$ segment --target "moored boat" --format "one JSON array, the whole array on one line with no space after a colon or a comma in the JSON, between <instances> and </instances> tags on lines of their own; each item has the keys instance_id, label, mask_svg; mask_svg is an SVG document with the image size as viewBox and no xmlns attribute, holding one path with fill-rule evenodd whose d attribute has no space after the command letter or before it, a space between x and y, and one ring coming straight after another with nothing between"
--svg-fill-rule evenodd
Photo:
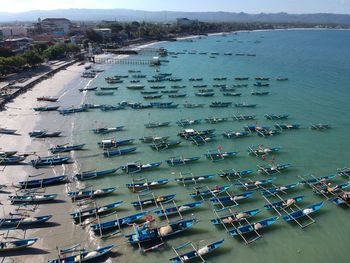
<instances>
[{"instance_id":1,"label":"moored boat","mask_svg":"<svg viewBox=\"0 0 350 263\"><path fill-rule=\"evenodd\" d=\"M159 217L161 217L168 216L185 212L191 210L200 206L203 204L203 201L196 201L198 202L194 202L181 205L176 205L176 206L158 210L155 210L154 213Z\"/></svg>"},{"instance_id":2,"label":"moored boat","mask_svg":"<svg viewBox=\"0 0 350 263\"><path fill-rule=\"evenodd\" d=\"M118 201L116 202L115 202L105 205L99 207L97 206L89 208L85 208L81 210L75 211L71 213L70 214L71 218L77 222L79 222L83 221L88 218L106 214L114 210L123 204L123 201Z\"/></svg>"},{"instance_id":3,"label":"moored boat","mask_svg":"<svg viewBox=\"0 0 350 263\"><path fill-rule=\"evenodd\" d=\"M64 164L68 162L72 158L69 156L58 156L58 155L56 156L38 157L38 159L32 160L31 161L32 166L36 168L41 167L47 166Z\"/></svg>"},{"instance_id":4,"label":"moored boat","mask_svg":"<svg viewBox=\"0 0 350 263\"><path fill-rule=\"evenodd\" d=\"M86 190L76 191L72 191L68 192L68 196L72 199L72 201L89 198L93 198L106 195L114 192L117 188L118 187L110 187L110 188Z\"/></svg>"},{"instance_id":5,"label":"moored boat","mask_svg":"<svg viewBox=\"0 0 350 263\"><path fill-rule=\"evenodd\" d=\"M26 248L33 245L34 244L38 241L38 238L32 238L28 239L21 239L9 241L0 241L0 252L6 252L21 249Z\"/></svg>"},{"instance_id":6,"label":"moored boat","mask_svg":"<svg viewBox=\"0 0 350 263\"><path fill-rule=\"evenodd\" d=\"M75 144L73 145L56 145L56 146L49 149L53 154L63 152L68 152L73 151L82 150L85 145L86 144Z\"/></svg>"},{"instance_id":7,"label":"moored boat","mask_svg":"<svg viewBox=\"0 0 350 263\"><path fill-rule=\"evenodd\" d=\"M324 203L323 201L311 205L307 207L293 212L283 216L283 220L284 220L287 222L292 222L298 219L308 215L317 211L322 208L322 207Z\"/></svg>"},{"instance_id":8,"label":"moored boat","mask_svg":"<svg viewBox=\"0 0 350 263\"><path fill-rule=\"evenodd\" d=\"M86 171L76 174L75 173L75 177L79 180L87 180L92 179L99 178L106 175L114 174L118 169L119 168L112 168L114 169L100 170Z\"/></svg>"}]
</instances>

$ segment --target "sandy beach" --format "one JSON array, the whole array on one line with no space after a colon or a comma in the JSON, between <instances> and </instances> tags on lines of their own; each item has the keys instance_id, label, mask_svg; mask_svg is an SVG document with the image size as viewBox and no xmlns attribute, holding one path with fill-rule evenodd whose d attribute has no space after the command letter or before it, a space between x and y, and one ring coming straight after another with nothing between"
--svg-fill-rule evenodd
<instances>
[{"instance_id":1,"label":"sandy beach","mask_svg":"<svg viewBox=\"0 0 350 263\"><path fill-rule=\"evenodd\" d=\"M0 147L4 150L16 150L20 153L36 152L36 154L27 157L26 164L31 159L36 158L36 155L44 156L50 155L48 148L53 145L66 143L70 142L70 131L72 127L70 123L70 117L66 118L59 116L57 112L45 112L39 113L32 110L33 107L46 105L67 105L78 98L67 98L69 91L76 88L70 84L78 79L84 70L84 66L79 66L75 64L59 72L48 79L34 86L34 88L23 94L7 105L7 110L0 113L1 126L17 130L18 135L0 135ZM34 230L20 231L21 230L10 231L9 236L23 237L24 233L26 238L31 237L40 237L39 241L29 251L32 255L28 258L21 257L21 253L10 253L4 262L43 262L43 257L48 258L48 253L52 253L52 258L55 254L55 247L66 245L86 239L86 232L81 230L80 226L75 229L68 212L72 210L72 205L66 194L68 186L63 185L51 187L46 189L45 193L59 193L58 201L53 203L37 206L27 206L18 211L14 211L16 207L11 205L7 198L8 193L14 194L15 190L11 185L28 178L28 175L43 174L35 179L64 174L68 175L72 174L73 168L73 164L59 166L37 170L30 165L24 164L25 165L7 166L1 166L1 184L8 185L5 193L0 193L0 198L2 205L2 216L7 217L10 212L15 213L29 213L31 216L52 214L53 218L42 228L38 228ZM37 129L46 129L50 131L62 131L63 138L39 139L31 139L27 133ZM60 98L58 102L54 103L42 102L37 102L36 98L40 96L56 96Z\"/></svg>"}]
</instances>

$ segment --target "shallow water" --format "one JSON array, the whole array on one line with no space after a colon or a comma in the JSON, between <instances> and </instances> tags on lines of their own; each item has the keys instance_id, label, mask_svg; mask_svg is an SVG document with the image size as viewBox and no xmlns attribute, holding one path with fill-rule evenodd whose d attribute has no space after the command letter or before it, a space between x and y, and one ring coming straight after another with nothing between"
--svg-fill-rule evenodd
<instances>
[{"instance_id":1,"label":"shallow water","mask_svg":"<svg viewBox=\"0 0 350 263\"><path fill-rule=\"evenodd\" d=\"M150 85L166 85L168 90L173 85L187 85L178 93L188 93L186 98L169 99L165 93L160 101L172 101L181 105L176 109L156 109L134 110L130 109L108 112L96 110L68 117L75 121L73 138L76 143L86 143L89 150L76 153L77 167L83 170L113 168L138 160L145 162L162 161L171 156L203 156L201 160L193 164L172 168L164 162L160 168L133 176L151 179L176 178L180 172L198 175L216 173L223 169L233 168L237 170L254 169L253 179L260 179L267 176L257 173L257 164L267 164L271 157L264 161L248 155L247 148L251 145L264 144L268 146L282 146L282 151L276 156L275 163L292 163L290 171L277 175L275 185L283 185L298 181L298 175L312 174L319 176L335 173L336 168L348 165L350 155L349 150L348 129L350 125L349 85L350 81L350 31L310 30L288 30L283 31L240 33L235 35L203 37L192 42L182 41L160 44L170 51L178 52L196 50L197 54L178 54L176 58L168 56L169 63L164 63L159 69L161 73L171 73L175 77L182 78L182 82L147 83L145 79L140 79L148 91ZM161 251L141 255L137 249L125 244L123 236L105 242L119 244L120 256L113 258L113 262L148 262L165 261L174 256L171 246L177 246L186 241L192 241L196 246L201 239L209 242L225 238L225 242L222 248L208 257L208 261L225 262L229 261L242 262L328 262L333 259L339 262L348 262L348 243L350 231L347 210L336 207L329 202L313 217L318 222L303 230L293 224L289 224L280 219L272 226L262 231L263 238L248 246L238 238L231 238L222 228L210 225L210 219L216 217L209 202L204 204L192 212L200 221L192 229L170 239ZM271 138L262 138L255 135L241 139L224 139L221 132L233 130L240 131L248 122L229 121L218 124L204 123L192 127L199 130L216 129L216 140L198 148L183 139L179 147L159 152L153 151L149 146L136 141L137 150L135 154L112 158L103 158L96 142L115 136L119 139L138 138L149 135L169 136L173 139L180 139L175 135L183 129L174 123L181 118L200 119L211 116L230 117L238 111L235 107L213 109L208 107L211 101L223 101L257 103L257 108L239 110L243 114L256 114L258 124L271 126L275 122L266 120L263 116L268 113L289 113L291 118L286 122L301 124L302 129L289 131ZM124 205L117 216L121 217L137 212L129 203L137 200L137 196L125 188L125 183L130 183L133 175L118 174L87 182L97 188L117 185L121 187L114 195L99 199L98 204L105 204L115 200L124 200ZM93 92L86 94L86 102L98 104L115 104L122 101L148 103L138 91L125 89L132 78L128 77L113 96L95 96ZM208 88L215 83L235 84L248 83L250 87L237 89L242 97L223 97L217 88L214 97L196 97L192 85L208 84ZM155 68L146 66L124 65L100 65L107 70L91 81L90 86L109 86L103 78L117 74L125 75L131 69L138 69L150 79L155 73ZM176 193L176 204L195 201L188 196L193 186L185 187L171 181L167 186L154 190L155 195ZM264 199L258 193L243 203L234 211L258 208L262 210L252 221L270 217L276 213L263 210ZM209 150L216 150L219 145L226 151L239 151L238 156L218 162L211 162L202 155ZM305 199L299 205L303 207L323 199L307 188L300 185L282 198L303 194ZM270 91L269 96L251 96L255 76L270 76L270 87L257 89ZM103 136L93 134L90 130L98 126L111 127L125 125L125 131ZM173 121L169 127L146 129L143 125L151 121ZM333 129L321 132L308 129L311 123L325 123L331 125ZM205 108L187 109L181 106L187 101L193 103L206 103ZM206 183L210 186L228 184L223 178L216 178ZM251 80L239 82L232 79L238 76L248 76ZM202 82L188 82L189 77L204 77ZM289 81L280 82L273 80L278 76L287 76ZM213 81L214 77L228 77L227 81ZM233 187L229 192L233 194L245 191ZM345 178L336 177L334 183L345 182ZM257 56L235 56L236 53L253 54ZM124 235L132 232L132 227L123 229ZM215 58L210 58L210 52L220 52ZM88 85L87 80L83 80L77 86ZM197 52L209 52L206 56ZM232 51L232 56L223 54ZM192 216L190 211L185 217ZM78 93L76 98L82 98Z\"/></svg>"}]
</instances>

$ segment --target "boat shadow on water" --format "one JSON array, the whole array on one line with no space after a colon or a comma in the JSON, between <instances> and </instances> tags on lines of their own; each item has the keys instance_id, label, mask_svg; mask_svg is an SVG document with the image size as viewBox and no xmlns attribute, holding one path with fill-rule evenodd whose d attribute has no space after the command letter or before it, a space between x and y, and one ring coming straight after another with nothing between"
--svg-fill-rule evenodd
<instances>
[{"instance_id":1,"label":"boat shadow on water","mask_svg":"<svg viewBox=\"0 0 350 263\"><path fill-rule=\"evenodd\" d=\"M42 255L49 254L51 253L47 251L39 248L25 248L27 249L19 250L15 250L1 253L1 258L5 259L8 258L23 256L38 255ZM5 262L7 262L6 259Z\"/></svg>"},{"instance_id":2,"label":"boat shadow on water","mask_svg":"<svg viewBox=\"0 0 350 263\"><path fill-rule=\"evenodd\" d=\"M35 229L38 229L51 228L60 226L62 224L55 222L46 222L39 225L37 225L36 224ZM18 229L27 230L34 229L33 226L29 225L27 226L18 226ZM2 229L5 230L6 230L6 228Z\"/></svg>"}]
</instances>

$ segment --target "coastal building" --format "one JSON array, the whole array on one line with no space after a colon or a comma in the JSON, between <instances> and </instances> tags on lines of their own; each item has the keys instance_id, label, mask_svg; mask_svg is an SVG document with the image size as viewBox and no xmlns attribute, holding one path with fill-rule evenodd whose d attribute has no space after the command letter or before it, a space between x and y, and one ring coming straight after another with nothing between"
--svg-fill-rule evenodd
<instances>
[{"instance_id":1,"label":"coastal building","mask_svg":"<svg viewBox=\"0 0 350 263\"><path fill-rule=\"evenodd\" d=\"M47 18L42 20L39 18L37 23L34 26L36 30L34 30L38 33L45 33L55 35L61 35L63 36L68 34L72 27L72 25L71 21L65 18Z\"/></svg>"},{"instance_id":2,"label":"coastal building","mask_svg":"<svg viewBox=\"0 0 350 263\"><path fill-rule=\"evenodd\" d=\"M7 39L3 42L3 46L6 48L7 48L13 52L18 53L18 52L22 52L28 49L29 49L33 42L33 38L23 37L21 38L17 38Z\"/></svg>"},{"instance_id":3,"label":"coastal building","mask_svg":"<svg viewBox=\"0 0 350 263\"><path fill-rule=\"evenodd\" d=\"M0 27L0 35L4 38L14 38L23 37L27 36L27 29L26 27L18 26L9 26L5 27Z\"/></svg>"}]
</instances>

